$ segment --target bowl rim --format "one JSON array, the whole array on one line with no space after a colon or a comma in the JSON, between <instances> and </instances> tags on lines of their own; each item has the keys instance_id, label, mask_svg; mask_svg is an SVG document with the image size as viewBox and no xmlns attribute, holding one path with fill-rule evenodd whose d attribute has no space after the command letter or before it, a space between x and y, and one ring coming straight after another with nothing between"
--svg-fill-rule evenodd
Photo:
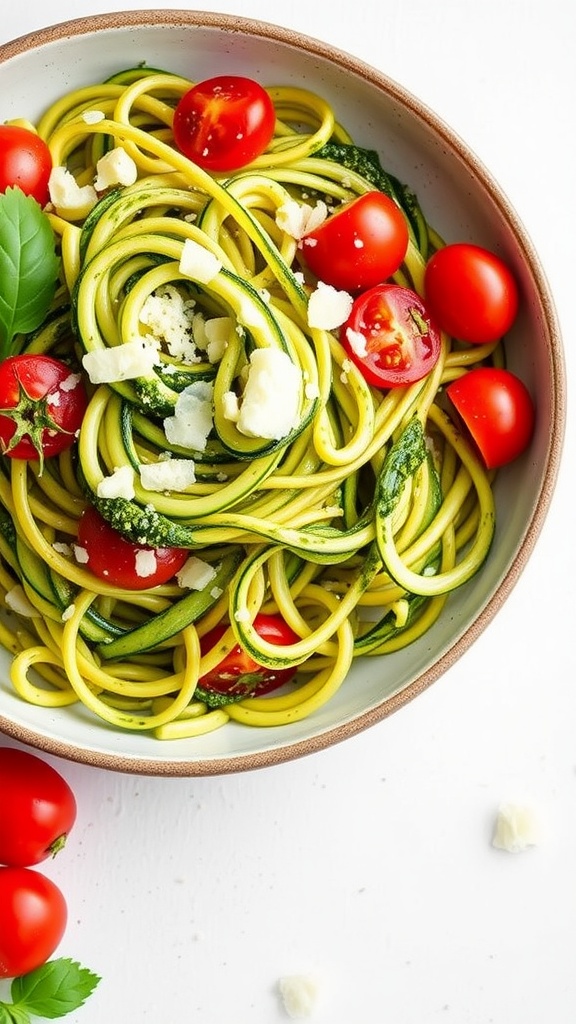
<instances>
[{"instance_id":1,"label":"bowl rim","mask_svg":"<svg viewBox=\"0 0 576 1024\"><path fill-rule=\"evenodd\" d=\"M469 145L426 104L387 74L342 49L299 31L266 21L214 11L170 9L136 9L96 14L58 22L20 36L0 45L0 64L29 51L65 39L118 29L158 26L209 28L283 43L310 54L321 57L381 88L414 116L425 121L482 184L509 227L531 271L542 306L550 342L551 390L551 421L555 428L550 434L543 479L531 519L507 572L477 617L440 658L397 693L343 723L306 738L249 753L211 758L147 758L85 749L67 741L54 739L0 715L0 733L50 754L75 762L128 774L189 777L231 774L275 765L318 752L350 738L382 721L418 696L448 670L471 647L509 597L529 559L547 517L559 473L566 423L566 375L561 332L552 294L539 257L522 222L504 191Z\"/></svg>"}]
</instances>

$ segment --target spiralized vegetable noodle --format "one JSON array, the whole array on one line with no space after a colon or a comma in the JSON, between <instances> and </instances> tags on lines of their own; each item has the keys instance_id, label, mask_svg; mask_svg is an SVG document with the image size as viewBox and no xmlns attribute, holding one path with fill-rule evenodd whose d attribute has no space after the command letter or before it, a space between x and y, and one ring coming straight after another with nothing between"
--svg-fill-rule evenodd
<instances>
[{"instance_id":1,"label":"spiralized vegetable noodle","mask_svg":"<svg viewBox=\"0 0 576 1024\"><path fill-rule=\"evenodd\" d=\"M217 177L200 170L172 146L171 123L175 104L193 83L179 76L140 68L65 95L46 112L36 127L51 149L54 166L66 166L80 187L93 183L97 161L114 147L123 149L138 167L135 183L108 188L84 219L50 213L62 260L62 278L54 308L43 327L23 341L24 350L71 360L146 339L150 296L169 296L188 312L199 355L196 362L162 341L155 368L139 377L94 385L77 446L44 464L3 458L1 477L0 583L5 593L21 586L29 606L28 616L2 623L0 640L14 655L11 680L22 699L51 709L82 702L96 717L120 729L145 730L158 739L189 737L222 727L231 720L251 726L281 726L312 714L335 694L358 657L382 657L423 637L441 613L449 594L477 573L489 551L494 529L494 506L490 478L442 403L442 386L485 359L499 360L498 346L459 347L443 335L441 357L431 373L418 383L385 391L372 389L346 356L335 331L308 326L310 283L299 262L298 240L286 230L278 212L291 202L334 206L374 188L374 182L342 161L353 141L323 99L301 88L270 87L278 119L274 139L264 154L237 174ZM215 571L203 590L184 589L175 582L131 593L98 578L76 557L78 519L89 502L119 531L140 545L183 547ZM282 438L251 436L224 414L226 396L240 384L251 352L272 347L287 355L301 379L297 424ZM198 680L238 643L262 666L298 666L296 682L268 697L248 697L213 707L198 695ZM405 211L411 237L405 261L393 279L421 293L425 261L442 240L426 221L411 191L380 169L378 183ZM168 439L166 427L182 391L203 383L212 396L214 424L204 448L191 449ZM140 469L167 461L193 458L196 480L181 491L145 489ZM260 611L279 614L300 639L280 649L259 637L251 623ZM206 280L190 277L180 265L189 242L196 243L218 269ZM100 496L102 482L124 467L134 475L134 498ZM218 646L200 655L200 638L224 621L227 630ZM206 338L216 321L221 337L220 358L210 362Z\"/></svg>"}]
</instances>

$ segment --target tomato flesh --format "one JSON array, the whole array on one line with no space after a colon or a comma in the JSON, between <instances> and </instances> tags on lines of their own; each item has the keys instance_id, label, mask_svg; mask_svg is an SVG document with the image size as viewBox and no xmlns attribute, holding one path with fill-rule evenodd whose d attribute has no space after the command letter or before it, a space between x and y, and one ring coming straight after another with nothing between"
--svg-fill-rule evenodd
<instances>
[{"instance_id":1,"label":"tomato flesh","mask_svg":"<svg viewBox=\"0 0 576 1024\"><path fill-rule=\"evenodd\" d=\"M67 906L60 889L45 875L30 868L0 867L0 978L18 977L34 970L50 958L63 937L67 922Z\"/></svg>"},{"instance_id":2,"label":"tomato flesh","mask_svg":"<svg viewBox=\"0 0 576 1024\"><path fill-rule=\"evenodd\" d=\"M87 407L87 394L80 375L75 373L65 364L49 356L38 354L10 356L0 364L0 445L4 454L12 458L33 460L56 455L74 444Z\"/></svg>"},{"instance_id":3,"label":"tomato flesh","mask_svg":"<svg viewBox=\"0 0 576 1024\"><path fill-rule=\"evenodd\" d=\"M439 356L441 345L441 337L422 299L413 290L392 284L383 284L368 290L355 299L348 319L341 330L341 343L368 383L378 388L387 389L412 383L424 377L434 366Z\"/></svg>"},{"instance_id":4,"label":"tomato flesh","mask_svg":"<svg viewBox=\"0 0 576 1024\"><path fill-rule=\"evenodd\" d=\"M173 547L152 547L136 544L125 538L108 523L92 505L81 514L78 531L78 543L87 555L86 567L100 578L116 586L129 590L147 589L167 582L182 568L190 554L189 550Z\"/></svg>"},{"instance_id":5,"label":"tomato flesh","mask_svg":"<svg viewBox=\"0 0 576 1024\"><path fill-rule=\"evenodd\" d=\"M18 187L27 195L31 196L43 207L49 200L48 182L52 168L52 159L47 145L37 134L30 130L16 125L0 125L0 193L4 193L8 187Z\"/></svg>"},{"instance_id":6,"label":"tomato flesh","mask_svg":"<svg viewBox=\"0 0 576 1024\"><path fill-rule=\"evenodd\" d=\"M264 152L273 137L276 121L274 105L268 93L260 84L245 76L215 76L195 85L179 100L174 114L173 125L174 138L178 149L202 168L216 172L224 172L236 170L247 165Z\"/></svg>"},{"instance_id":7,"label":"tomato flesh","mask_svg":"<svg viewBox=\"0 0 576 1024\"><path fill-rule=\"evenodd\" d=\"M201 677L199 681L199 689L215 694L224 695L234 700L249 696L262 695L276 690L295 676L297 668L275 669L260 665L243 650L240 645L236 645L215 668ZM253 625L258 635L267 641L281 646L296 643L299 638L280 616L261 613L255 617ZM201 654L204 655L217 645L227 627L220 624L201 638Z\"/></svg>"},{"instance_id":8,"label":"tomato flesh","mask_svg":"<svg viewBox=\"0 0 576 1024\"><path fill-rule=\"evenodd\" d=\"M479 246L465 243L455 243L442 248L432 255L425 268L424 291L427 304L438 325L451 336L459 340L474 344L486 344L496 342L509 331L516 317L519 303L518 289L514 276L508 267L498 256Z\"/></svg>"},{"instance_id":9,"label":"tomato flesh","mask_svg":"<svg viewBox=\"0 0 576 1024\"><path fill-rule=\"evenodd\" d=\"M301 240L300 251L305 262L318 279L338 289L356 293L383 282L398 270L406 254L409 237L405 218L399 207L381 191L371 191L342 206Z\"/></svg>"},{"instance_id":10,"label":"tomato flesh","mask_svg":"<svg viewBox=\"0 0 576 1024\"><path fill-rule=\"evenodd\" d=\"M0 747L0 863L16 867L33 866L56 854L63 846L76 818L77 809L75 797L69 785L56 769L35 755L15 748Z\"/></svg>"},{"instance_id":11,"label":"tomato flesh","mask_svg":"<svg viewBox=\"0 0 576 1024\"><path fill-rule=\"evenodd\" d=\"M535 411L531 396L523 382L514 374L506 369L493 367L478 367L457 378L446 388L446 392L488 469L495 469L512 461L524 452L530 443L535 423Z\"/></svg>"}]
</instances>

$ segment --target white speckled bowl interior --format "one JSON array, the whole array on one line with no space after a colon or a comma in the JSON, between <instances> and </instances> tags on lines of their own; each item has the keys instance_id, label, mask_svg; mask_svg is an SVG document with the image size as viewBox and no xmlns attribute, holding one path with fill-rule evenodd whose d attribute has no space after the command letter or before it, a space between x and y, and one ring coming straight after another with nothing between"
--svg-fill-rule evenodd
<instances>
[{"instance_id":1,"label":"white speckled bowl interior","mask_svg":"<svg viewBox=\"0 0 576 1024\"><path fill-rule=\"evenodd\" d=\"M537 397L538 414L535 438L527 454L499 475L496 487L498 523L495 543L484 570L451 601L434 627L419 641L395 655L357 662L338 694L315 715L286 727L260 729L231 724L203 737L164 743L142 734L119 732L97 721L78 707L52 711L25 704L13 692L8 677L9 655L0 650L0 731L47 752L109 769L152 775L206 775L253 769L299 757L341 741L385 718L424 690L461 656L491 621L514 586L533 549L549 507L560 460L565 420L565 375L561 341L554 306L539 259L515 211L490 174L465 145L426 105L379 71L319 41L267 23L198 11L164 10L105 14L53 26L0 46L0 120L38 116L46 104L64 92L142 62L199 79L220 73L247 74L265 84L303 84L327 97L345 126L353 126L357 143L379 150L384 166L415 189L426 216L447 240L472 240L498 251L514 269L523 293L522 313L506 345L510 368L517 371Z\"/></svg>"}]
</instances>

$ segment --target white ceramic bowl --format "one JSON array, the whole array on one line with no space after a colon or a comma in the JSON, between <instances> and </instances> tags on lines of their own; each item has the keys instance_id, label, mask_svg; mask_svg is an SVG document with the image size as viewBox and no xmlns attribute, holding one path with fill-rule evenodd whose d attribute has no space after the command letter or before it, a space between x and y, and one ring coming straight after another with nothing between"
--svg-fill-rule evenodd
<instances>
[{"instance_id":1,"label":"white ceramic bowl","mask_svg":"<svg viewBox=\"0 0 576 1024\"><path fill-rule=\"evenodd\" d=\"M243 73L264 83L304 84L330 100L343 124L354 125L358 143L380 150L386 167L415 190L428 219L447 240L471 240L500 252L512 267L522 287L522 311L508 344L509 364L539 398L536 431L530 451L500 474L496 487L498 535L485 568L460 593L425 637L398 654L357 663L337 695L315 715L287 727L256 729L232 724L199 738L164 743L141 734L117 732L75 708L51 711L30 706L16 697L7 678L8 655L0 651L0 731L47 752L118 771L170 775L208 775L250 769L289 760L329 746L373 725L418 695L462 655L494 617L513 588L532 551L548 509L560 460L565 410L563 354L554 307L538 257L517 215L493 178L459 138L420 101L377 70L321 42L272 25L230 16L190 11L133 11L71 21L31 34L0 47L0 119L38 116L47 103L67 91L143 61L199 80L217 73Z\"/></svg>"}]
</instances>

